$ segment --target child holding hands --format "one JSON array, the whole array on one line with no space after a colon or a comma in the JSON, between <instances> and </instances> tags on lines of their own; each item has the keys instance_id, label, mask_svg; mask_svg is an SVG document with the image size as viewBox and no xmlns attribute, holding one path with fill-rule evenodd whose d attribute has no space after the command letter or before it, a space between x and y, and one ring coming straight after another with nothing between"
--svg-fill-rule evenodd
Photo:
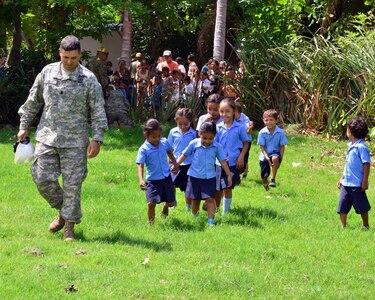
<instances>
[{"instance_id":1,"label":"child holding hands","mask_svg":"<svg viewBox=\"0 0 375 300\"><path fill-rule=\"evenodd\" d=\"M235 114L236 108L234 100L231 98L224 98L220 103L219 110L222 120L223 121L217 124L217 134L214 140L223 146L224 151L231 172L233 177L233 182L230 186L226 184L227 178L218 165L217 170L217 176L216 189L222 191L223 191L223 208L222 215L225 215L230 209L232 198L232 191L237 184L239 184L240 175L240 171L244 169L245 165L245 156L249 148L249 137L246 131L246 127L235 119ZM217 206L219 207L221 198L217 198Z\"/></svg>"},{"instance_id":2,"label":"child holding hands","mask_svg":"<svg viewBox=\"0 0 375 300\"><path fill-rule=\"evenodd\" d=\"M337 187L341 189L339 202L337 212L340 216L340 221L343 228L346 228L347 215L351 208L353 206L357 214L361 214L363 223L362 230L369 230L368 212L371 208L365 191L368 189L368 181L370 170L370 153L368 148L363 139L368 135L368 127L366 121L362 118L356 118L351 120L350 120L347 126L347 136L350 142L346 158L346 162L342 176L338 182Z\"/></svg>"},{"instance_id":3,"label":"child holding hands","mask_svg":"<svg viewBox=\"0 0 375 300\"><path fill-rule=\"evenodd\" d=\"M199 205L201 200L206 200L208 219L208 223L210 226L214 226L214 216L216 208L215 199L215 194L216 190L215 185L216 179L215 162L217 158L228 178L228 186L231 186L232 182L232 177L227 163L225 154L221 145L214 141L216 133L216 125L213 121L203 123L199 130L199 138L192 140L177 161L177 165L180 165L187 157L192 156L192 162L187 174L189 175L186 190L186 194L192 201L192 212L193 216L198 216Z\"/></svg>"},{"instance_id":4,"label":"child holding hands","mask_svg":"<svg viewBox=\"0 0 375 300\"><path fill-rule=\"evenodd\" d=\"M162 138L162 129L160 123L155 119L150 119L145 123L143 132L146 139L142 146L139 148L136 162L138 165L138 176L141 190L146 190L146 196L148 204L148 219L150 223L153 223L155 218L155 210L156 204L164 202L163 208L160 215L166 217L168 214L168 209L174 205L175 201L175 195L173 189L173 183L171 177L167 156L177 169L177 167L175 158L173 154L173 148L165 138ZM145 183L143 176L145 163L147 172Z\"/></svg>"},{"instance_id":5,"label":"child holding hands","mask_svg":"<svg viewBox=\"0 0 375 300\"><path fill-rule=\"evenodd\" d=\"M177 127L171 129L168 136L168 141L173 148L173 153L175 157L179 157L184 149L189 145L189 143L197 137L197 131L192 127L194 116L192 110L188 108L179 108L175 114L175 119ZM185 192L187 183L188 177L187 173L191 163L193 157L188 157L180 166L179 172L176 177L172 175L173 181L174 186L179 188L181 191ZM186 208L188 211L191 210L191 199L185 195Z\"/></svg>"},{"instance_id":6,"label":"child holding hands","mask_svg":"<svg viewBox=\"0 0 375 300\"><path fill-rule=\"evenodd\" d=\"M262 183L267 192L270 186L272 187L276 187L276 175L282 161L284 154L285 149L285 145L288 144L288 141L285 134L283 130L277 126L278 113L274 109L270 109L263 113L263 121L266 126L260 130L257 142L260 146L261 151L260 154L260 166ZM272 167L272 173L270 182L267 180L270 175L271 169Z\"/></svg>"}]
</instances>

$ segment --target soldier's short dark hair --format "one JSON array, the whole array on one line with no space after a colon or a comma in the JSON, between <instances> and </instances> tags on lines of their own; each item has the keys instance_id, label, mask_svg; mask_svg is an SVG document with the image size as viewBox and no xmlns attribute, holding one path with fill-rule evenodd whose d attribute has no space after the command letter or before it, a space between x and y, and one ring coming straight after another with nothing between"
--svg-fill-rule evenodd
<instances>
[{"instance_id":1,"label":"soldier's short dark hair","mask_svg":"<svg viewBox=\"0 0 375 300\"><path fill-rule=\"evenodd\" d=\"M358 139L364 139L367 135L369 131L368 126L364 118L358 117L359 118L355 118L349 121L347 126L349 130L354 137Z\"/></svg>"},{"instance_id":2,"label":"soldier's short dark hair","mask_svg":"<svg viewBox=\"0 0 375 300\"><path fill-rule=\"evenodd\" d=\"M61 42L60 45L60 50L68 51L72 51L76 50L80 52L81 52L81 47L80 42L78 38L72 35L67 35L69 36L64 37Z\"/></svg>"}]
</instances>

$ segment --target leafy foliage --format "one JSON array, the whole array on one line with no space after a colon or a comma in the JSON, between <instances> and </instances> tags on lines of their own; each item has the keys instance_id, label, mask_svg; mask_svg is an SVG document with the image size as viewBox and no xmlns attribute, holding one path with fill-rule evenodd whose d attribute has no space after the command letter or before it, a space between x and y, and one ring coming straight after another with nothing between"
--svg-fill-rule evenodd
<instances>
[{"instance_id":1,"label":"leafy foliage","mask_svg":"<svg viewBox=\"0 0 375 300\"><path fill-rule=\"evenodd\" d=\"M371 31L359 31L355 34L350 31L344 36L333 39L327 39L318 35L310 39L299 37L282 46L271 46L267 43L259 44L259 49L243 50L243 60L247 69L247 73L242 82L243 99L259 118L263 109L273 107L279 111L283 121L290 123L304 123L308 128L319 131L324 130L331 133L343 133L347 121L354 116L360 115L365 117L372 127L375 123L375 53L373 47L375 40L375 33Z\"/></svg>"}]
</instances>

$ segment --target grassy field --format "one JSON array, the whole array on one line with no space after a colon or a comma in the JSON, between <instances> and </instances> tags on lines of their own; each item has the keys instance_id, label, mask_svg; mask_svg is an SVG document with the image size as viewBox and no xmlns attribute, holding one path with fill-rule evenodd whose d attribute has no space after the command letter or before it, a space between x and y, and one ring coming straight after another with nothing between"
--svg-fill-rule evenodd
<instances>
[{"instance_id":1,"label":"grassy field","mask_svg":"<svg viewBox=\"0 0 375 300\"><path fill-rule=\"evenodd\" d=\"M145 193L139 189L135 161L137 150L142 142L141 128L130 129L113 129L107 133L105 143L99 156L89 162L89 175L84 184L82 194L83 222L75 228L78 241L71 243L63 242L62 233L50 234L46 229L56 214L39 195L29 172L30 165L14 165L11 145L15 140L16 130L4 130L0 132L0 266L0 299L218 299L245 299L252 298L275 299L372 299L375 292L375 232L373 228L366 232L360 230L361 218L352 211L348 218L348 226L344 231L340 227L336 210L339 194L336 184L341 175L345 158L346 142L289 134L289 143L278 177L278 187L267 193L260 184L258 159L259 149L253 144L250 155L250 174L234 192L232 213L224 217L217 216L214 229L207 226L205 212L195 219L185 212L182 193L178 192L178 206L165 221L158 216L154 225L150 227L147 222ZM371 204L375 206L375 189L371 185L368 194ZM373 167L370 179L374 185L375 171ZM370 211L370 227L374 222L374 214Z\"/></svg>"}]
</instances>

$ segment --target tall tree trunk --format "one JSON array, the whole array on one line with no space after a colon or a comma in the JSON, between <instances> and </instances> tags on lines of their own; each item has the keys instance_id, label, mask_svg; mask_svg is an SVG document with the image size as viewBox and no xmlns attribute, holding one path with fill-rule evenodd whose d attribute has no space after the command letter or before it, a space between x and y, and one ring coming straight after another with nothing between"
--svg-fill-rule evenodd
<instances>
[{"instance_id":1,"label":"tall tree trunk","mask_svg":"<svg viewBox=\"0 0 375 300\"><path fill-rule=\"evenodd\" d=\"M21 14L19 5L17 5L18 0L13 0L14 19L13 22L14 29L13 30L13 40L12 44L7 60L6 65L10 66L14 66L18 64L20 62L21 56L20 51L22 39L21 34Z\"/></svg>"},{"instance_id":2,"label":"tall tree trunk","mask_svg":"<svg viewBox=\"0 0 375 300\"><path fill-rule=\"evenodd\" d=\"M121 55L121 59L125 60L127 68L128 67L130 67L131 61L132 41L132 29L131 18L127 9L124 9L122 13L122 17L123 21L122 20L123 26L122 38Z\"/></svg>"},{"instance_id":3,"label":"tall tree trunk","mask_svg":"<svg viewBox=\"0 0 375 300\"><path fill-rule=\"evenodd\" d=\"M215 59L221 61L219 60L224 60L225 53L226 31L226 22L227 4L227 0L217 0L216 13L216 18L214 38L213 57Z\"/></svg>"}]
</instances>

